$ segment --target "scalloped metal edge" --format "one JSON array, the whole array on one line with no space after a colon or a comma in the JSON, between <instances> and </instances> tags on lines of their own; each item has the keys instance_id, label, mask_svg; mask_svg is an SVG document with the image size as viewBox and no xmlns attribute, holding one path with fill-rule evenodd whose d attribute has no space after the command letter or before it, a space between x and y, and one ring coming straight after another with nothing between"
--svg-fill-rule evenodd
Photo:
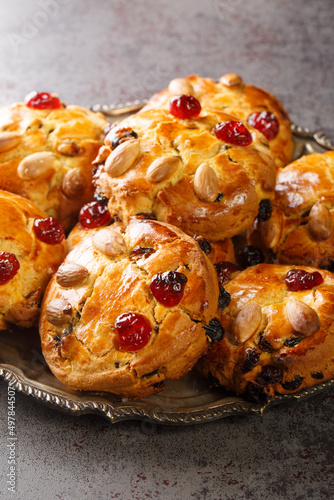
<instances>
[{"instance_id":1,"label":"scalloped metal edge","mask_svg":"<svg viewBox=\"0 0 334 500\"><path fill-rule=\"evenodd\" d=\"M98 414L113 423L129 420L148 420L157 424L172 425L188 425L208 422L227 417L252 413L261 414L271 406L293 400L303 399L326 391L334 386L334 379L299 392L288 395L277 395L264 405L251 403L237 396L232 402L227 403L223 400L206 405L199 409L195 408L186 410L182 409L169 411L155 408L152 403L139 401L132 403L121 404L115 407L110 403L94 400L93 394L91 401L87 393L87 402L76 401L67 396L61 396L55 392L47 391L32 385L30 381L25 378L22 372L13 368L0 368L0 377L7 381L10 386L16 390L58 410L62 410L75 416L86 414Z\"/></svg>"}]
</instances>

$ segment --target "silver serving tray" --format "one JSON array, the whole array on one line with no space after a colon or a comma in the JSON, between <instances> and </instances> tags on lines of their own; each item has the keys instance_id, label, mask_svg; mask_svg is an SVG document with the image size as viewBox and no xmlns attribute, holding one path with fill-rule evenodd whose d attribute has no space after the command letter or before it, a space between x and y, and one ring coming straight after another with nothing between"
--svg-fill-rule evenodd
<instances>
[{"instance_id":1,"label":"silver serving tray","mask_svg":"<svg viewBox=\"0 0 334 500\"><path fill-rule=\"evenodd\" d=\"M54 377L42 356L39 337L37 329L25 330L19 329L0 332L0 377L7 381L16 390L56 409L63 410L73 415L92 414L99 414L113 423L124 420L139 419L162 424L194 424L207 422L234 415L244 415L252 413L260 413L277 403L303 399L322 392L334 386L334 380L326 382L292 395L276 396L265 405L255 404L222 389L210 388L208 382L194 370L178 381L167 381L165 390L160 393L141 400L131 401L105 392L83 392L70 390ZM334 143L321 131L312 131L292 124L295 143L294 159L306 154L334 149ZM103 112L111 122L115 122L139 110L145 103L137 101L118 106L94 105L91 110Z\"/></svg>"}]
</instances>

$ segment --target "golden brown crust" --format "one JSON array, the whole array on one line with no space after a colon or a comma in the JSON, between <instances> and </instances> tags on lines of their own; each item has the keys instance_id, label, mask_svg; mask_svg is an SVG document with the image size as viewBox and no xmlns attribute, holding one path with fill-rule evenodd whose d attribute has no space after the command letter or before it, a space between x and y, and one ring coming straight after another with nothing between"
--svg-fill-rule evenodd
<instances>
[{"instance_id":1,"label":"golden brown crust","mask_svg":"<svg viewBox=\"0 0 334 500\"><path fill-rule=\"evenodd\" d=\"M302 264L317 267L327 267L334 259L334 178L333 174L334 164L334 152L328 152L323 154L313 154L302 157L278 172L277 184L275 194L274 210L271 218L266 222L259 224L256 233L252 235L251 239L261 238L263 244L270 248L277 257L278 262L284 264Z\"/></svg>"},{"instance_id":2,"label":"golden brown crust","mask_svg":"<svg viewBox=\"0 0 334 500\"><path fill-rule=\"evenodd\" d=\"M19 262L20 267L16 275L5 284L0 285L0 329L6 329L10 323L29 328L38 318L41 297L51 277L65 257L65 240L57 245L48 245L37 238L33 229L34 219L46 219L47 215L27 200L19 196L0 190L0 244L1 252L7 252L15 255Z\"/></svg>"},{"instance_id":3,"label":"golden brown crust","mask_svg":"<svg viewBox=\"0 0 334 500\"><path fill-rule=\"evenodd\" d=\"M279 123L279 131L277 136L269 142L270 147L278 167L282 167L288 164L291 160L294 148L291 127L291 123L287 113L281 103L274 95L267 91L245 83L236 75L225 75L217 82L210 78L203 78L198 75L192 75L181 79L191 85L191 94L200 101L202 108L223 112L234 116L243 121L247 122L248 117L255 112L270 111L275 115ZM158 108L162 107L168 109L170 99L174 93L172 89L165 89L151 98L148 102L144 109ZM230 86L229 82L235 83Z\"/></svg>"},{"instance_id":4,"label":"golden brown crust","mask_svg":"<svg viewBox=\"0 0 334 500\"><path fill-rule=\"evenodd\" d=\"M172 226L155 221L135 220L125 229L103 229L109 234L118 235L117 255L107 255L96 249L96 242L92 245L92 238L87 237L68 254L64 264L74 263L85 267L90 273L76 286L65 288L58 284L55 276L51 281L44 298L40 323L40 332L44 356L54 374L69 387L80 390L104 390L132 398L143 397L154 392L161 391L165 378L178 378L188 371L207 348L208 342L203 326L207 324L216 313L219 293L215 270L210 262L194 240ZM117 317L127 311L145 315L152 327L152 335L147 346L134 352L128 352L118 347L114 325ZM154 299L149 286L152 278L155 274L172 270L178 271L188 278L181 302L173 307L165 307ZM56 323L50 316L50 305L55 298L71 303L72 312L68 323L56 326L48 321L47 317Z\"/></svg>"},{"instance_id":5,"label":"golden brown crust","mask_svg":"<svg viewBox=\"0 0 334 500\"><path fill-rule=\"evenodd\" d=\"M159 220L178 226L189 235L198 234L211 241L218 241L236 235L251 226L258 213L259 203L262 199L272 199L276 178L276 168L265 138L258 132L246 125L252 136L252 143L245 147L229 145L215 137L214 128L217 123L234 119L223 113L202 113L199 118L191 120L182 120L175 118L165 110L153 109L134 115L120 123L116 128L111 130L110 135L115 135L117 130L124 128L135 131L138 135L140 149L138 154L125 172L121 173L117 165L117 174L110 175L109 157L98 172L96 182L98 187L106 197L110 198L108 207L112 216L117 214L126 225L131 216L141 213L154 213ZM217 178L219 189L219 196L216 201L207 202L201 201L194 189L194 176L199 166L204 163L208 164ZM158 182L153 182L148 175L149 168L155 160L166 156L179 157L179 167L172 171L168 177ZM119 145L111 154L118 152ZM110 136L105 140L110 143Z\"/></svg>"},{"instance_id":6,"label":"golden brown crust","mask_svg":"<svg viewBox=\"0 0 334 500\"><path fill-rule=\"evenodd\" d=\"M198 367L204 375L218 380L221 385L240 394L245 394L261 402L277 393L286 394L298 391L333 378L334 374L333 352L334 346L334 317L333 312L334 290L334 275L327 271L320 271L324 283L309 290L295 292L289 291L285 283L285 278L291 266L260 264L240 273L224 286L231 296L230 305L223 311L220 320L225 330L225 335L223 340L211 346L206 356L199 361ZM311 316L301 316L307 319L306 325L311 327L312 315L320 321L320 328L316 326L314 334L310 328L302 333L296 330L296 319L298 312L294 306L292 319L287 310L292 301L297 301L297 305L310 311ZM237 323L236 318L242 309L247 314L240 329L240 315ZM314 272L314 268L298 266L298 269ZM240 332L245 336L240 341Z\"/></svg>"},{"instance_id":7,"label":"golden brown crust","mask_svg":"<svg viewBox=\"0 0 334 500\"><path fill-rule=\"evenodd\" d=\"M43 110L31 109L21 102L0 109L0 138L7 134L16 134L18 139L12 143L12 147L0 152L0 188L24 196L34 203L43 211L61 221L66 229L70 229L75 223L77 214L83 204L93 199L92 172L92 163L103 140L103 130L108 123L102 114L92 112L82 107L71 105L64 108L52 110ZM36 170L36 156L27 173L19 175L18 168L23 160L33 154L49 152L50 159L50 167L35 177L35 172L31 173L31 169Z\"/></svg>"}]
</instances>

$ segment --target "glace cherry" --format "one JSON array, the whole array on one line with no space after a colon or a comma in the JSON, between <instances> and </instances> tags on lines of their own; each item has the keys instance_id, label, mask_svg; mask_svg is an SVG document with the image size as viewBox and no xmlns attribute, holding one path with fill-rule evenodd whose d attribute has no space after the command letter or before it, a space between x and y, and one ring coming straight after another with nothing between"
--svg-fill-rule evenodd
<instances>
[{"instance_id":1,"label":"glace cherry","mask_svg":"<svg viewBox=\"0 0 334 500\"><path fill-rule=\"evenodd\" d=\"M62 104L58 97L53 96L49 93L45 92L32 92L26 96L25 101L26 106L30 108L37 109L58 109L62 107Z\"/></svg>"},{"instance_id":2,"label":"glace cherry","mask_svg":"<svg viewBox=\"0 0 334 500\"><path fill-rule=\"evenodd\" d=\"M177 305L181 300L183 296L185 286L188 280L184 274L178 272L172 271L167 271L169 272L159 273L154 276L151 281L150 288L155 299L160 303L166 307L172 307Z\"/></svg>"},{"instance_id":3,"label":"glace cherry","mask_svg":"<svg viewBox=\"0 0 334 500\"><path fill-rule=\"evenodd\" d=\"M252 142L252 137L250 133L244 124L240 122L234 121L229 121L227 122L221 122L216 125L214 131L217 138L224 141L229 144L244 147L250 145Z\"/></svg>"},{"instance_id":4,"label":"glace cherry","mask_svg":"<svg viewBox=\"0 0 334 500\"><path fill-rule=\"evenodd\" d=\"M6 252L0 252L0 285L4 284L11 280L17 273L20 267L19 261L14 254Z\"/></svg>"},{"instance_id":5,"label":"glace cherry","mask_svg":"<svg viewBox=\"0 0 334 500\"><path fill-rule=\"evenodd\" d=\"M90 229L99 227L104 225L110 222L111 218L110 214L106 205L102 205L96 201L88 203L82 207L79 213L79 223L82 228L86 229Z\"/></svg>"},{"instance_id":6,"label":"glace cherry","mask_svg":"<svg viewBox=\"0 0 334 500\"><path fill-rule=\"evenodd\" d=\"M56 219L52 217L41 219L36 219L34 222L33 228L37 238L41 241L48 244L53 245L59 244L63 241L65 237L65 233L63 225Z\"/></svg>"},{"instance_id":7,"label":"glace cherry","mask_svg":"<svg viewBox=\"0 0 334 500\"><path fill-rule=\"evenodd\" d=\"M253 127L259 131L266 137L268 141L273 140L277 136L279 129L279 123L275 115L268 111L263 111L261 112L255 112L251 114L248 118L248 123Z\"/></svg>"},{"instance_id":8,"label":"glace cherry","mask_svg":"<svg viewBox=\"0 0 334 500\"><path fill-rule=\"evenodd\" d=\"M201 105L199 101L194 97L190 95L183 94L178 96L173 97L170 101L170 113L174 116L181 119L190 119L196 117L200 114L201 110Z\"/></svg>"},{"instance_id":9,"label":"glace cherry","mask_svg":"<svg viewBox=\"0 0 334 500\"><path fill-rule=\"evenodd\" d=\"M288 272L286 277L285 282L289 291L294 291L309 290L317 286L321 285L324 281L320 273L317 271L310 273L306 271L299 269L293 269Z\"/></svg>"},{"instance_id":10,"label":"glace cherry","mask_svg":"<svg viewBox=\"0 0 334 500\"><path fill-rule=\"evenodd\" d=\"M129 313L124 313L117 317L115 321L116 339L120 348L126 351L132 352L144 348L148 343L151 337L152 329L150 322L145 316L137 313L127 312Z\"/></svg>"}]
</instances>

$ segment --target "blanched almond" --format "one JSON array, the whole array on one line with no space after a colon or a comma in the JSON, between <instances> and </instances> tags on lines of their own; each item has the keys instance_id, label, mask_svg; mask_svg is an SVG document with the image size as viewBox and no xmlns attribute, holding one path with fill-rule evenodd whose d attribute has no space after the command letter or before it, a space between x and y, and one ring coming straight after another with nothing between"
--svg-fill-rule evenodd
<instances>
[{"instance_id":1,"label":"blanched almond","mask_svg":"<svg viewBox=\"0 0 334 500\"><path fill-rule=\"evenodd\" d=\"M52 152L38 152L27 156L22 160L18 166L17 171L20 178L24 180L31 180L39 177L45 174L54 168L55 156Z\"/></svg>"},{"instance_id":2,"label":"blanched almond","mask_svg":"<svg viewBox=\"0 0 334 500\"><path fill-rule=\"evenodd\" d=\"M121 175L127 171L131 167L135 161L139 153L140 148L139 139L134 139L132 140L128 140L122 143L115 149L111 153L108 157L105 164L104 168L108 175L112 177L117 177Z\"/></svg>"},{"instance_id":3,"label":"blanched almond","mask_svg":"<svg viewBox=\"0 0 334 500\"><path fill-rule=\"evenodd\" d=\"M86 188L86 180L82 172L79 168L75 168L68 171L65 175L63 179L62 186L63 191L68 197L73 198L81 197L84 193Z\"/></svg>"},{"instance_id":4,"label":"blanched almond","mask_svg":"<svg viewBox=\"0 0 334 500\"><path fill-rule=\"evenodd\" d=\"M64 264L60 266L56 274L56 280L59 285L63 287L70 287L75 286L80 283L89 276L89 272L87 268L79 264L73 263Z\"/></svg>"},{"instance_id":5,"label":"blanched almond","mask_svg":"<svg viewBox=\"0 0 334 500\"><path fill-rule=\"evenodd\" d=\"M286 305L286 310L289 322L295 331L305 336L309 336L315 333L319 330L321 325L320 320L317 313L311 307L304 303L298 300L290 298Z\"/></svg>"},{"instance_id":6,"label":"blanched almond","mask_svg":"<svg viewBox=\"0 0 334 500\"><path fill-rule=\"evenodd\" d=\"M244 342L248 340L255 333L259 326L261 322L262 318L262 311L260 305L253 303L247 304L240 310L235 319L232 326L232 330L235 337L239 342Z\"/></svg>"},{"instance_id":7,"label":"blanched almond","mask_svg":"<svg viewBox=\"0 0 334 500\"><path fill-rule=\"evenodd\" d=\"M147 171L147 175L148 179L152 182L159 182L164 180L170 177L177 169L181 163L179 157L170 155L165 157L159 158L152 162L150 166Z\"/></svg>"},{"instance_id":8,"label":"blanched almond","mask_svg":"<svg viewBox=\"0 0 334 500\"><path fill-rule=\"evenodd\" d=\"M207 163L202 163L197 169L194 178L194 189L197 196L201 201L206 202L213 202L217 199L219 192L219 185L217 176L215 172Z\"/></svg>"},{"instance_id":9,"label":"blanched almond","mask_svg":"<svg viewBox=\"0 0 334 500\"><path fill-rule=\"evenodd\" d=\"M21 139L21 135L15 132L9 132L5 131L0 133L0 153L7 151L12 149L18 145Z\"/></svg>"},{"instance_id":10,"label":"blanched almond","mask_svg":"<svg viewBox=\"0 0 334 500\"><path fill-rule=\"evenodd\" d=\"M80 148L73 140L69 140L61 143L57 146L57 152L65 156L73 157L79 154L80 150Z\"/></svg>"},{"instance_id":11,"label":"blanched almond","mask_svg":"<svg viewBox=\"0 0 334 500\"><path fill-rule=\"evenodd\" d=\"M308 227L309 231L315 240L319 241L323 241L328 239L331 237L333 230L333 220L330 212L326 205L320 202L314 204L309 214L308 223Z\"/></svg>"},{"instance_id":12,"label":"blanched almond","mask_svg":"<svg viewBox=\"0 0 334 500\"><path fill-rule=\"evenodd\" d=\"M192 84L186 79L182 78L176 78L170 81L168 88L169 92L173 96L185 94L188 95L192 95L194 91Z\"/></svg>"},{"instance_id":13,"label":"blanched almond","mask_svg":"<svg viewBox=\"0 0 334 500\"><path fill-rule=\"evenodd\" d=\"M72 308L71 304L66 301L62 299L55 299L46 305L46 318L48 322L56 326L60 326L61 325L69 322L71 318L72 314Z\"/></svg>"},{"instance_id":14,"label":"blanched almond","mask_svg":"<svg viewBox=\"0 0 334 500\"><path fill-rule=\"evenodd\" d=\"M114 256L119 255L124 253L126 249L126 245L124 240L122 236L119 232L109 228L101 229L101 230L94 234L92 241L95 248L102 253L108 256Z\"/></svg>"},{"instance_id":15,"label":"blanched almond","mask_svg":"<svg viewBox=\"0 0 334 500\"><path fill-rule=\"evenodd\" d=\"M261 234L263 241L268 248L273 249L278 245L282 235L283 227L283 214L279 212L274 210L270 218L266 221L260 223Z\"/></svg>"},{"instance_id":16,"label":"blanched almond","mask_svg":"<svg viewBox=\"0 0 334 500\"><path fill-rule=\"evenodd\" d=\"M240 86L244 83L243 82L242 78L238 75L234 73L229 73L222 76L219 81L224 85L228 87Z\"/></svg>"}]
</instances>

